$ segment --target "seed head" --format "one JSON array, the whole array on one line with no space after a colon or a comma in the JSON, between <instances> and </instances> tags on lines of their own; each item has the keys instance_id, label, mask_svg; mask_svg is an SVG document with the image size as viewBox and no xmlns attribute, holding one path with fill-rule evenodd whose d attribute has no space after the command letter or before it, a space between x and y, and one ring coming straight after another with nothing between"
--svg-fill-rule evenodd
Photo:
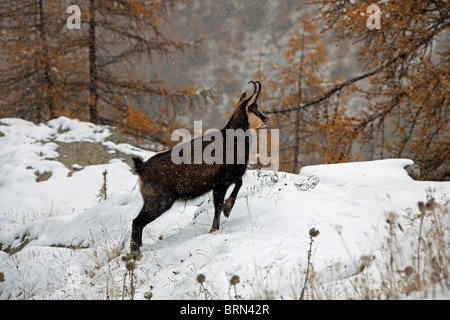
<instances>
[{"instance_id":1,"label":"seed head","mask_svg":"<svg viewBox=\"0 0 450 320\"><path fill-rule=\"evenodd\" d=\"M133 258L131 254L126 254L128 255L125 255L121 257L122 261L127 262L131 260Z\"/></svg>"},{"instance_id":2,"label":"seed head","mask_svg":"<svg viewBox=\"0 0 450 320\"><path fill-rule=\"evenodd\" d=\"M233 275L230 280L230 285L236 286L235 285L239 283L240 283L240 277L237 275Z\"/></svg>"},{"instance_id":3,"label":"seed head","mask_svg":"<svg viewBox=\"0 0 450 320\"><path fill-rule=\"evenodd\" d=\"M318 236L320 232L314 228L313 228L309 230L309 236L312 238Z\"/></svg>"},{"instance_id":4,"label":"seed head","mask_svg":"<svg viewBox=\"0 0 450 320\"><path fill-rule=\"evenodd\" d=\"M434 198L430 198L432 199L428 200L425 206L427 210L434 210L436 206L436 204Z\"/></svg>"},{"instance_id":5,"label":"seed head","mask_svg":"<svg viewBox=\"0 0 450 320\"><path fill-rule=\"evenodd\" d=\"M203 274L198 274L196 279L199 284L202 284L206 279L205 275Z\"/></svg>"},{"instance_id":6,"label":"seed head","mask_svg":"<svg viewBox=\"0 0 450 320\"><path fill-rule=\"evenodd\" d=\"M409 266L407 266L404 271L406 275L407 277L408 275L408 277L412 275L414 271L413 267Z\"/></svg>"},{"instance_id":7,"label":"seed head","mask_svg":"<svg viewBox=\"0 0 450 320\"><path fill-rule=\"evenodd\" d=\"M148 300L150 300L151 299L153 295L152 292L145 292L144 294L144 298Z\"/></svg>"},{"instance_id":8,"label":"seed head","mask_svg":"<svg viewBox=\"0 0 450 320\"><path fill-rule=\"evenodd\" d=\"M134 262L132 261L127 261L125 264L125 266L128 271L132 271L134 270L136 266Z\"/></svg>"},{"instance_id":9,"label":"seed head","mask_svg":"<svg viewBox=\"0 0 450 320\"><path fill-rule=\"evenodd\" d=\"M418 204L419 211L423 214L424 214L426 209L425 210L425 206L423 202L421 201L419 201Z\"/></svg>"}]
</instances>

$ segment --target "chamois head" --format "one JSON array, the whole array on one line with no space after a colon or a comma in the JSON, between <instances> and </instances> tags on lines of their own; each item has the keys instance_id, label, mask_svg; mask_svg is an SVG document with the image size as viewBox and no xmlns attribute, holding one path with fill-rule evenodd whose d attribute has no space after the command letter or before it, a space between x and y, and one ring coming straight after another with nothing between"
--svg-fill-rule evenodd
<instances>
[{"instance_id":1,"label":"chamois head","mask_svg":"<svg viewBox=\"0 0 450 320\"><path fill-rule=\"evenodd\" d=\"M239 108L246 113L249 125L249 128L254 129L266 126L268 122L268 118L258 109L257 101L261 91L261 83L258 81L251 81L248 83L252 83L254 87L254 93L247 99L245 91L241 96L238 104L238 108Z\"/></svg>"}]
</instances>

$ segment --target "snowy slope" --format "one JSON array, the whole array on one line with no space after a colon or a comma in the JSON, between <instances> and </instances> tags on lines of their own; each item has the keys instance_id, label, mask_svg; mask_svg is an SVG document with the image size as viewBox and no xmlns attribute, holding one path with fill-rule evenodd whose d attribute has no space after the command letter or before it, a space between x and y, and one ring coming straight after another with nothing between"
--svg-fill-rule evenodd
<instances>
[{"instance_id":1,"label":"snowy slope","mask_svg":"<svg viewBox=\"0 0 450 320\"><path fill-rule=\"evenodd\" d=\"M405 159L391 159L377 161L304 167L298 175L249 170L244 177L244 184L229 219L222 217L220 232L209 234L213 213L212 200L209 195L187 203L179 202L144 230L143 258L136 263L133 282L136 299L143 299L145 293L151 292L154 299L228 299L232 298L253 299L298 299L303 284L310 239L308 232L313 227L321 232L314 240L311 259L316 275L324 289L322 298L346 298L340 294L347 291L355 277L367 276L375 289L380 286L376 267L370 267L359 274L361 257L371 255L380 265L384 261L383 244L388 234L386 219L389 214L396 213L402 220L404 232L417 236L413 231L419 221L410 218L419 215L417 201L426 201L427 189L442 207L449 206L450 182L413 181L403 169L413 161ZM117 144L105 140L110 134L108 128L62 117L38 126L20 119L0 119L0 234L0 270L4 275L4 282L0 282L0 299L114 299L129 298L130 277L121 258L128 251L131 222L141 208L142 202L137 185L137 178L122 159L113 159L104 164L85 166L79 171L68 169L58 160L57 142L86 141L99 142L113 150L148 158L154 154L126 144ZM104 170L107 170L107 199L99 202L97 195L102 185ZM36 171L53 173L47 181L36 182ZM405 236L399 238L406 254L410 254L406 247L415 246ZM239 275L240 282L231 288L229 281L233 275ZM200 273L207 277L202 289L196 278ZM437 297L450 297L448 289ZM447 213L445 223L450 223Z\"/></svg>"}]
</instances>

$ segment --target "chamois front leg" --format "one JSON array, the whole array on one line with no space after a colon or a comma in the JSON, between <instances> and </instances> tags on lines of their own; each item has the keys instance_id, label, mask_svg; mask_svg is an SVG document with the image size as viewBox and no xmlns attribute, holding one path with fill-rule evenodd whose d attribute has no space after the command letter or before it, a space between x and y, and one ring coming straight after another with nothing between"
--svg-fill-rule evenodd
<instances>
[{"instance_id":1,"label":"chamois front leg","mask_svg":"<svg viewBox=\"0 0 450 320\"><path fill-rule=\"evenodd\" d=\"M210 233L214 232L218 230L219 230L220 224L220 213L221 215L224 200L228 186L222 186L215 189L213 189L213 198L214 202L215 212L214 218L212 226L210 230Z\"/></svg>"},{"instance_id":2,"label":"chamois front leg","mask_svg":"<svg viewBox=\"0 0 450 320\"><path fill-rule=\"evenodd\" d=\"M239 178L239 179L235 181L235 186L229 198L226 199L222 207L223 212L225 217L227 217L228 218L234 205L237 195L243 183L242 178Z\"/></svg>"}]
</instances>

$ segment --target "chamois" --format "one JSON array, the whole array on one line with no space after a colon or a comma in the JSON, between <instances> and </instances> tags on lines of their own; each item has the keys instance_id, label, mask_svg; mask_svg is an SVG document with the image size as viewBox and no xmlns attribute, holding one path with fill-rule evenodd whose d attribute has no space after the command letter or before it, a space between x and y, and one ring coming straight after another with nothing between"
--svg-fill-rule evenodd
<instances>
[{"instance_id":1,"label":"chamois","mask_svg":"<svg viewBox=\"0 0 450 320\"><path fill-rule=\"evenodd\" d=\"M176 165L172 160L171 155L173 149L157 154L144 162L138 158L133 158L137 175L138 174L140 190L144 201L143 207L138 215L132 222L132 229L130 245L131 252L138 251L142 245L142 232L145 226L170 208L176 200L181 199L187 200L196 198L212 190L215 212L214 218L210 232L218 231L220 224L220 215L223 210L225 217L228 217L234 205L235 200L242 185L242 177L246 171L248 162L251 138L249 129L266 126L268 119L258 108L257 101L261 91L261 82L250 81L254 87L254 93L247 99L245 91L241 96L233 114L224 128L220 130L220 134L223 138L223 147L220 153L222 162L209 164L203 160L198 164L188 161ZM202 152L212 142L203 136L187 142L194 151L194 143L200 143L197 139L201 139ZM230 197L224 201L227 190L233 184L235 185ZM230 130L238 133L231 138L227 138L227 134ZM244 155L246 161L236 161L240 155ZM226 161L230 159L235 161Z\"/></svg>"}]
</instances>

